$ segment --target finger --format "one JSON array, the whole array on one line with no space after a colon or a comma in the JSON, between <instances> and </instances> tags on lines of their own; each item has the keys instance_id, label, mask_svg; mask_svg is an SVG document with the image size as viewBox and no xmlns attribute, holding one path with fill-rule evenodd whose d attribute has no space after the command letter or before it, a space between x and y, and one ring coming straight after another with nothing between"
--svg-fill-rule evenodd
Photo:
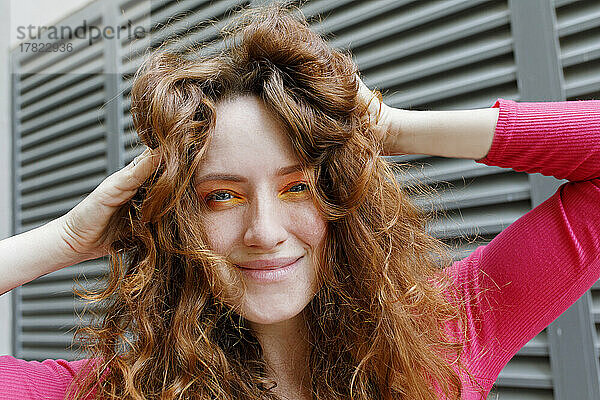
<instances>
[{"instance_id":1,"label":"finger","mask_svg":"<svg viewBox=\"0 0 600 400\"><path fill-rule=\"evenodd\" d=\"M154 150L148 149L138 156L130 163L122 169L114 173L104 180L92 193L92 198L95 198L98 203L110 207L117 207L123 204L133 197L142 184L160 164L160 155Z\"/></svg>"},{"instance_id":2,"label":"finger","mask_svg":"<svg viewBox=\"0 0 600 400\"><path fill-rule=\"evenodd\" d=\"M160 162L160 156L157 152L150 149L151 148L146 148L141 154L134 158L134 159L123 171L125 174L122 184L120 185L122 189L127 191L136 189L140 187L142 183L146 181L153 171L155 171Z\"/></svg>"}]
</instances>

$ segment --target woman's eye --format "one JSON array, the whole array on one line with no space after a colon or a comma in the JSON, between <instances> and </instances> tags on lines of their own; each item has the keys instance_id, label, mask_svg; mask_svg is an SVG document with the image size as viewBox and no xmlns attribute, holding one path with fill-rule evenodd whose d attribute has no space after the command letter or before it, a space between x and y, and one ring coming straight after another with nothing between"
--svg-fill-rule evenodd
<instances>
[{"instance_id":1,"label":"woman's eye","mask_svg":"<svg viewBox=\"0 0 600 400\"><path fill-rule=\"evenodd\" d=\"M207 196L206 199L208 201L225 201L232 200L233 196L228 192L216 192Z\"/></svg>"},{"instance_id":2,"label":"woman's eye","mask_svg":"<svg viewBox=\"0 0 600 400\"><path fill-rule=\"evenodd\" d=\"M299 192L304 191L308 189L308 185L304 183L298 183L291 187L290 188L288 191L293 192Z\"/></svg>"}]
</instances>

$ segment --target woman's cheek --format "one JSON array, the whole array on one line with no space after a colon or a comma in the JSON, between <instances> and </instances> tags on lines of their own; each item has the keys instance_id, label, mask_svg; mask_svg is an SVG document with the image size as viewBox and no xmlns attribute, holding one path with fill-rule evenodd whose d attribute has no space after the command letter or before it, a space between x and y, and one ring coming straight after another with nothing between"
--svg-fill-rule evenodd
<instances>
[{"instance_id":1,"label":"woman's cheek","mask_svg":"<svg viewBox=\"0 0 600 400\"><path fill-rule=\"evenodd\" d=\"M236 220L236 212L222 212L210 214L206 217L206 227L205 231L207 235L208 244L211 250L222 255L228 255L236 240L240 236L239 230L242 225L241 221Z\"/></svg>"},{"instance_id":2,"label":"woman's cheek","mask_svg":"<svg viewBox=\"0 0 600 400\"><path fill-rule=\"evenodd\" d=\"M291 229L298 238L312 247L314 247L318 245L324 237L326 232L326 221L321 216L312 202L306 202L303 206L294 208L290 217Z\"/></svg>"}]
</instances>

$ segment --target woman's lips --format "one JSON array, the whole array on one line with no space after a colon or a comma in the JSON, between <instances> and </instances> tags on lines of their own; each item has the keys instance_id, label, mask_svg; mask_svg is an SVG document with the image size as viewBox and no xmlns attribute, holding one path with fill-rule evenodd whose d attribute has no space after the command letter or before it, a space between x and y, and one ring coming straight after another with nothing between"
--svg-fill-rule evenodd
<instances>
[{"instance_id":1,"label":"woman's lips","mask_svg":"<svg viewBox=\"0 0 600 400\"><path fill-rule=\"evenodd\" d=\"M283 257L279 258L267 259L251 261L235 264L239 267L245 269L258 270L275 269L287 266L297 261L301 257Z\"/></svg>"},{"instance_id":2,"label":"woman's lips","mask_svg":"<svg viewBox=\"0 0 600 400\"><path fill-rule=\"evenodd\" d=\"M270 261L271 265L263 264L258 263L263 266L259 268L250 268L244 267L249 264L247 263L243 266L236 265L246 277L259 283L270 283L282 281L289 277L300 263L303 256L296 258L291 258L291 263L288 258L279 260L289 260L285 262L279 262L283 266L275 267L272 266L272 261ZM262 262L263 260L258 260Z\"/></svg>"}]
</instances>

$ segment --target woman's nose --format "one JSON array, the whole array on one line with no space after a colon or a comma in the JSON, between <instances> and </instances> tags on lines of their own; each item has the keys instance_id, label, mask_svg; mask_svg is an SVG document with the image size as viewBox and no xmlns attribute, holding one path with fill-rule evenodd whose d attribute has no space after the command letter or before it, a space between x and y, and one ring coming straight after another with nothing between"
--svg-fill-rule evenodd
<instances>
[{"instance_id":1,"label":"woman's nose","mask_svg":"<svg viewBox=\"0 0 600 400\"><path fill-rule=\"evenodd\" d=\"M248 210L247 228L244 234L244 244L249 247L262 248L260 249L269 250L284 242L287 236L287 232L284 226L281 214L277 208L277 199L270 199L267 197L261 197L255 201L253 205Z\"/></svg>"}]
</instances>

